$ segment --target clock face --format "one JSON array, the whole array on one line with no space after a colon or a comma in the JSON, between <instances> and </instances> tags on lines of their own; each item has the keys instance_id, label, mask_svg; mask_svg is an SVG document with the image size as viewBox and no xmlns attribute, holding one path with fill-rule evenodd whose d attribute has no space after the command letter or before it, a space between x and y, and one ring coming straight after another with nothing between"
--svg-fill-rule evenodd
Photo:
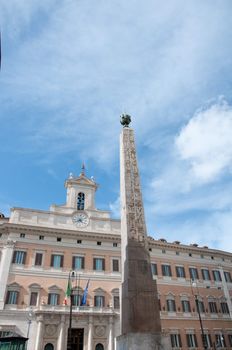
<instances>
[{"instance_id":1,"label":"clock face","mask_svg":"<svg viewBox=\"0 0 232 350\"><path fill-rule=\"evenodd\" d=\"M88 225L89 221L89 220L88 216L84 213L78 213L74 215L72 219L74 221L72 222L76 224L76 226L80 227L84 227Z\"/></svg>"}]
</instances>

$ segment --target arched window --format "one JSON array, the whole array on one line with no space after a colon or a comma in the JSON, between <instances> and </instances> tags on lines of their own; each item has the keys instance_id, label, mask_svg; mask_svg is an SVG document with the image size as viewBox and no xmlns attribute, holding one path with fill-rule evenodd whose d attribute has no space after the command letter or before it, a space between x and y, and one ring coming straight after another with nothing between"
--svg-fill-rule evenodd
<instances>
[{"instance_id":1,"label":"arched window","mask_svg":"<svg viewBox=\"0 0 232 350\"><path fill-rule=\"evenodd\" d=\"M81 192L79 194L78 192L77 203L77 210L84 210L85 194Z\"/></svg>"},{"instance_id":2,"label":"arched window","mask_svg":"<svg viewBox=\"0 0 232 350\"><path fill-rule=\"evenodd\" d=\"M54 350L54 348L53 344L49 343L47 343L44 348L44 350Z\"/></svg>"},{"instance_id":3,"label":"arched window","mask_svg":"<svg viewBox=\"0 0 232 350\"><path fill-rule=\"evenodd\" d=\"M95 348L95 350L104 350L104 346L100 343L98 343Z\"/></svg>"}]
</instances>

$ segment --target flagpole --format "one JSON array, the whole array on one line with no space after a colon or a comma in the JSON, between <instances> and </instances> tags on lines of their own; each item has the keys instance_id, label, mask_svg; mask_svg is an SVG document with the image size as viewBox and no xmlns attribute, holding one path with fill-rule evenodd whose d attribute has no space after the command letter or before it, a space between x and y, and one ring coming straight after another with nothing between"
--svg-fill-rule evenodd
<instances>
[{"instance_id":1,"label":"flagpole","mask_svg":"<svg viewBox=\"0 0 232 350\"><path fill-rule=\"evenodd\" d=\"M80 273L78 276L78 308L80 305Z\"/></svg>"}]
</instances>

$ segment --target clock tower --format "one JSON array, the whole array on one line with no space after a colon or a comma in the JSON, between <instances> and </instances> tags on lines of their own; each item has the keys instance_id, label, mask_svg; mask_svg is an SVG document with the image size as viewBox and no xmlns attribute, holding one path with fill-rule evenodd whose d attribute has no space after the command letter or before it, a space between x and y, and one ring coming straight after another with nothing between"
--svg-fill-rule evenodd
<instances>
[{"instance_id":1,"label":"clock tower","mask_svg":"<svg viewBox=\"0 0 232 350\"><path fill-rule=\"evenodd\" d=\"M75 210L95 210L95 193L98 186L95 182L93 178L90 179L85 175L84 166L82 166L82 170L79 176L75 177L71 172L68 179L65 182L65 187L67 190L66 204L64 205L68 208L71 208Z\"/></svg>"}]
</instances>

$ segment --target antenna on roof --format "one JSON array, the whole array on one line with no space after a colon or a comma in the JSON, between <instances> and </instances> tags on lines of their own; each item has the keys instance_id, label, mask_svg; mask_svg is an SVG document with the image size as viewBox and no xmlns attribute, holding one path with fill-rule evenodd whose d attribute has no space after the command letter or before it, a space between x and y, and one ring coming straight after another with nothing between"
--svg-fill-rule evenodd
<instances>
[{"instance_id":1,"label":"antenna on roof","mask_svg":"<svg viewBox=\"0 0 232 350\"><path fill-rule=\"evenodd\" d=\"M85 175L85 165L83 161L81 169L81 175Z\"/></svg>"}]
</instances>

